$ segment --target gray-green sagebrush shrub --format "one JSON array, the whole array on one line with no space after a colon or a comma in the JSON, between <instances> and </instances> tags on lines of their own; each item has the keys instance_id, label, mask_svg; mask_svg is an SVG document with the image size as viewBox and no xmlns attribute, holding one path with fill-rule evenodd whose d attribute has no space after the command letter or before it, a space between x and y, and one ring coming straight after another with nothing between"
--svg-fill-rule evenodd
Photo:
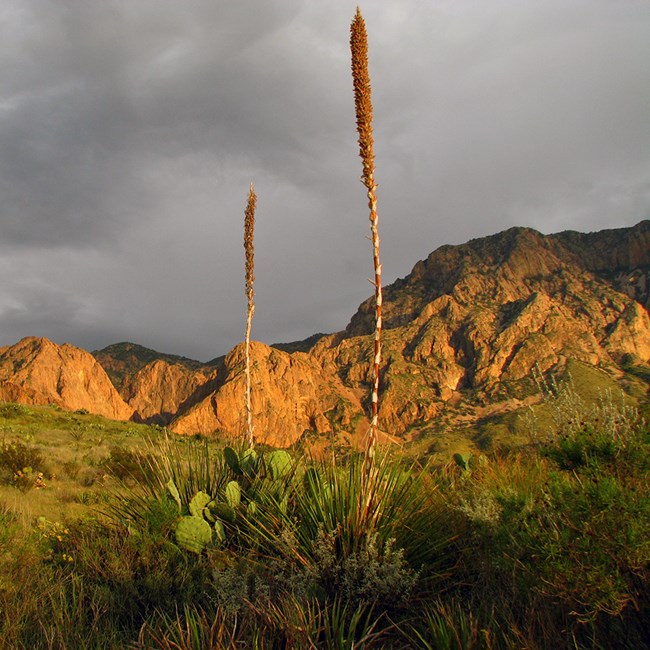
<instances>
[{"instance_id":1,"label":"gray-green sagebrush shrub","mask_svg":"<svg viewBox=\"0 0 650 650\"><path fill-rule=\"evenodd\" d=\"M377 533L368 536L360 548L342 558L338 553L337 548L336 532L327 533L321 530L315 544L315 556L312 570L317 583L331 594L341 596L345 602L356 603L370 603L379 602L384 607L407 601L417 582L418 574L404 559L404 549L395 548L395 540L391 538L382 543Z\"/></svg>"}]
</instances>

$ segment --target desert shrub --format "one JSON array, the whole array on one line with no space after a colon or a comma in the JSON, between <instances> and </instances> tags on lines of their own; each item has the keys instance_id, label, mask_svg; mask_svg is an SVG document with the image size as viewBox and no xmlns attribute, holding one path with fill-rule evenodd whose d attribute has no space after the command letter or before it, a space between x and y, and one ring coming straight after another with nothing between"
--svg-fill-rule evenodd
<instances>
[{"instance_id":1,"label":"desert shrub","mask_svg":"<svg viewBox=\"0 0 650 650\"><path fill-rule=\"evenodd\" d=\"M648 493L650 469L650 438L647 427L635 408L626 405L622 395L617 403L610 393L601 394L597 402L590 404L582 400L570 382L556 387L547 400L553 409L555 429L541 448L541 453L552 461L557 469L549 473L531 530L534 536L532 547L545 560L537 564L539 575L538 591L563 603L579 620L594 621L607 615L619 617L628 606L636 607L650 577L650 498Z\"/></svg>"},{"instance_id":2,"label":"desert shrub","mask_svg":"<svg viewBox=\"0 0 650 650\"><path fill-rule=\"evenodd\" d=\"M90 487L99 481L103 481L104 477L107 476L103 472L88 467L86 468L81 468L75 480L83 487Z\"/></svg>"},{"instance_id":3,"label":"desert shrub","mask_svg":"<svg viewBox=\"0 0 650 650\"><path fill-rule=\"evenodd\" d=\"M342 558L337 553L337 532L329 533L321 531L315 545L314 570L318 584L329 591L332 595L340 597L346 602L366 605L379 602L385 607L407 601L417 582L418 574L404 559L404 550L394 548L395 539L388 539L384 544L380 544L376 533L366 538L359 549Z\"/></svg>"},{"instance_id":4,"label":"desert shrub","mask_svg":"<svg viewBox=\"0 0 650 650\"><path fill-rule=\"evenodd\" d=\"M629 649L647 644L643 610L650 577L650 499L648 495L650 443L643 423L633 418L602 417L609 406L602 401L594 407L586 406L581 421L564 417L562 430L539 446L541 457L529 451L493 458L488 464L473 467L445 485L450 507L461 517L457 527L461 562L454 583L471 585L471 591L451 587L479 618L488 616L483 603L497 604L491 628L519 630L526 639L534 638L543 646L572 643L580 647L611 647L612 643L620 644L621 621L625 620ZM598 418L586 419L585 413L598 414Z\"/></svg>"},{"instance_id":5,"label":"desert shrub","mask_svg":"<svg viewBox=\"0 0 650 650\"><path fill-rule=\"evenodd\" d=\"M129 481L140 482L145 481L152 470L151 458L141 452L135 451L119 446L112 446L109 452L109 456L102 461L100 465L107 473L123 481Z\"/></svg>"},{"instance_id":6,"label":"desert shrub","mask_svg":"<svg viewBox=\"0 0 650 650\"><path fill-rule=\"evenodd\" d=\"M579 620L593 621L601 614L617 616L630 604L634 605L639 597L638 580L647 582L650 577L650 501L639 492L639 485L630 480L620 481L617 477L603 473L598 476L578 477L567 474L552 476L545 494L545 504L539 507L528 533L531 552L538 559L533 570L539 577L536 588L539 592L563 603Z\"/></svg>"},{"instance_id":7,"label":"desert shrub","mask_svg":"<svg viewBox=\"0 0 650 650\"><path fill-rule=\"evenodd\" d=\"M14 473L22 470L28 466L35 470L44 468L44 462L41 452L35 447L26 445L18 441L8 443L2 443L0 446L0 466L5 467Z\"/></svg>"},{"instance_id":8,"label":"desert shrub","mask_svg":"<svg viewBox=\"0 0 650 650\"><path fill-rule=\"evenodd\" d=\"M536 431L536 421L534 416L529 419L532 437L538 440L542 449L554 457L566 470L600 460L608 461L617 456L642 434L646 428L637 408L628 404L623 391L616 399L610 389L599 393L597 400L586 400L576 389L571 376L560 382L555 381L553 377L546 378L537 371L536 379L545 404L549 407L552 424L547 432Z\"/></svg>"},{"instance_id":9,"label":"desert shrub","mask_svg":"<svg viewBox=\"0 0 650 650\"><path fill-rule=\"evenodd\" d=\"M75 442L78 443L83 439L86 433L86 427L83 423L75 421L69 431L70 435Z\"/></svg>"},{"instance_id":10,"label":"desert shrub","mask_svg":"<svg viewBox=\"0 0 650 650\"><path fill-rule=\"evenodd\" d=\"M27 407L21 404L15 403L0 403L0 417L3 417L9 419L30 414L31 412Z\"/></svg>"},{"instance_id":11,"label":"desert shrub","mask_svg":"<svg viewBox=\"0 0 650 650\"><path fill-rule=\"evenodd\" d=\"M18 441L1 443L0 448L0 481L5 484L14 485L24 492L34 487L45 487L44 479L48 469L40 451L36 448Z\"/></svg>"}]
</instances>

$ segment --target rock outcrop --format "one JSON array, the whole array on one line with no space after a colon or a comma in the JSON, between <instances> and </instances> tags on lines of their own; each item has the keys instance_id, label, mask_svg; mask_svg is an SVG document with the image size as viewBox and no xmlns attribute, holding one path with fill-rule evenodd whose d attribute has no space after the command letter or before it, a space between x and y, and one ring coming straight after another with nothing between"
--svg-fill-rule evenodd
<instances>
[{"instance_id":1,"label":"rock outcrop","mask_svg":"<svg viewBox=\"0 0 650 650\"><path fill-rule=\"evenodd\" d=\"M134 410L124 402L115 389L104 370L91 354L69 344L58 345L44 338L27 337L0 352L0 394L2 398L29 404L56 404L68 410L85 409L93 413L120 420L130 420Z\"/></svg>"},{"instance_id":2,"label":"rock outcrop","mask_svg":"<svg viewBox=\"0 0 650 650\"><path fill-rule=\"evenodd\" d=\"M167 425L175 415L206 397L215 387L219 373L217 369L204 367L195 371L180 363L172 363L159 359L144 366L133 375L125 379L120 392L125 401L133 408L137 417L146 422Z\"/></svg>"},{"instance_id":3,"label":"rock outcrop","mask_svg":"<svg viewBox=\"0 0 650 650\"><path fill-rule=\"evenodd\" d=\"M93 355L106 371L117 390L120 391L125 383L133 377L136 373L149 364L156 361L164 361L168 364L181 366L190 370L200 370L207 366L217 365L212 363L205 364L188 358L176 355L161 353L149 348L129 342L123 342L110 345L100 350L92 351Z\"/></svg>"},{"instance_id":4,"label":"rock outcrop","mask_svg":"<svg viewBox=\"0 0 650 650\"><path fill-rule=\"evenodd\" d=\"M256 441L264 444L285 447L295 443L307 430L326 435L335 427L353 433L363 426L362 408L357 394L342 384L333 370L317 366L308 355L298 352L290 354L257 342L251 342L251 397ZM209 433L216 431L226 435L243 437L246 429L244 408L245 382L245 364L244 347L241 343L226 357L218 387L214 392L179 416L171 425L172 430L180 434Z\"/></svg>"}]
</instances>

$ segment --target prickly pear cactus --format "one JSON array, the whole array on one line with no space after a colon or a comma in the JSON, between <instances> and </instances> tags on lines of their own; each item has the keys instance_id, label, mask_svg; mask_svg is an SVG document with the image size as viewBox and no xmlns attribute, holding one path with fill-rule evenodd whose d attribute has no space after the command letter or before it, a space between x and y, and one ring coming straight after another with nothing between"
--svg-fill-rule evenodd
<instances>
[{"instance_id":1,"label":"prickly pear cactus","mask_svg":"<svg viewBox=\"0 0 650 650\"><path fill-rule=\"evenodd\" d=\"M293 462L290 454L284 450L276 450L266 456L266 464L272 479L281 479L286 477L291 471L293 466Z\"/></svg>"},{"instance_id":2,"label":"prickly pear cactus","mask_svg":"<svg viewBox=\"0 0 650 650\"><path fill-rule=\"evenodd\" d=\"M224 527L221 521L217 520L213 525L215 536L217 543L221 544L225 543L226 539L226 535Z\"/></svg>"},{"instance_id":3,"label":"prickly pear cactus","mask_svg":"<svg viewBox=\"0 0 650 650\"><path fill-rule=\"evenodd\" d=\"M168 491L177 504L179 513L181 512L182 508L182 504L180 494L173 480L174 479L170 479L166 485Z\"/></svg>"},{"instance_id":4,"label":"prickly pear cactus","mask_svg":"<svg viewBox=\"0 0 650 650\"><path fill-rule=\"evenodd\" d=\"M180 519L177 524L175 534L178 545L188 551L199 554L212 542L212 530L208 522L201 518L193 516L185 516Z\"/></svg>"},{"instance_id":5,"label":"prickly pear cactus","mask_svg":"<svg viewBox=\"0 0 650 650\"><path fill-rule=\"evenodd\" d=\"M213 519L212 520L205 516L209 521L213 521L217 519L233 524L236 520L236 512L228 503L212 502L209 506L208 510Z\"/></svg>"},{"instance_id":6,"label":"prickly pear cactus","mask_svg":"<svg viewBox=\"0 0 650 650\"><path fill-rule=\"evenodd\" d=\"M230 447L225 447L223 451L225 461L229 468L234 472L238 474L242 474L242 469L240 463L239 457L236 451Z\"/></svg>"},{"instance_id":7,"label":"prickly pear cactus","mask_svg":"<svg viewBox=\"0 0 650 650\"><path fill-rule=\"evenodd\" d=\"M257 454L253 448L249 448L242 453L240 463L242 471L245 475L251 477L257 474L258 468L258 458Z\"/></svg>"},{"instance_id":8,"label":"prickly pear cactus","mask_svg":"<svg viewBox=\"0 0 650 650\"><path fill-rule=\"evenodd\" d=\"M225 497L228 504L232 508L236 508L239 506L241 499L241 489L237 481L230 481L225 488Z\"/></svg>"},{"instance_id":9,"label":"prickly pear cactus","mask_svg":"<svg viewBox=\"0 0 650 650\"><path fill-rule=\"evenodd\" d=\"M212 499L207 493L203 491L198 491L191 500L189 504L189 510L191 515L196 517L203 518L203 510Z\"/></svg>"}]
</instances>

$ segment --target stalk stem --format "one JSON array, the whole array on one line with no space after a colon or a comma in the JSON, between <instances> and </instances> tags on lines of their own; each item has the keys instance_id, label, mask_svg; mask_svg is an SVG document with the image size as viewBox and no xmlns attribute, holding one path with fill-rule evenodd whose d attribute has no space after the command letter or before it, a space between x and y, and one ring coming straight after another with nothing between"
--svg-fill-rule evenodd
<instances>
[{"instance_id":1,"label":"stalk stem","mask_svg":"<svg viewBox=\"0 0 650 650\"><path fill-rule=\"evenodd\" d=\"M375 165L374 158L374 143L372 122L373 114L371 98L371 87L368 66L368 48L365 22L358 7L350 28L351 34L350 41L357 127L359 148L359 153L363 163L363 172L361 180L367 189L367 193L373 252L375 299L375 315L374 354L371 366L371 420L367 440L364 464L366 476L370 476L374 464L377 440L379 405L379 393L381 358L382 306L382 296L380 250L376 193L377 185L374 178Z\"/></svg>"},{"instance_id":2,"label":"stalk stem","mask_svg":"<svg viewBox=\"0 0 650 650\"><path fill-rule=\"evenodd\" d=\"M246 263L247 320L245 338L245 366L246 388L246 428L249 447L253 448L254 444L251 397L250 349L250 339L253 315L255 310L254 299L254 245L253 247L255 217L256 197L253 184L251 181L245 214L244 229L244 243Z\"/></svg>"}]
</instances>

